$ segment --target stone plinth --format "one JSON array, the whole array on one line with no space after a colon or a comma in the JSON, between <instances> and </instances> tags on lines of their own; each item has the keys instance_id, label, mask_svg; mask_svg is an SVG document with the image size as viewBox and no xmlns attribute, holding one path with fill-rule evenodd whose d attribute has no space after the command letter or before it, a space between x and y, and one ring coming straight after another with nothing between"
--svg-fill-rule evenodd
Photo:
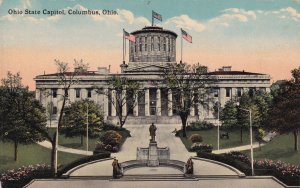
<instances>
[{"instance_id":1,"label":"stone plinth","mask_svg":"<svg viewBox=\"0 0 300 188\"><path fill-rule=\"evenodd\" d=\"M149 150L148 161L147 165L153 167L155 166L159 166L158 153L158 151L157 142L154 141L150 141L149 146Z\"/></svg>"},{"instance_id":2,"label":"stone plinth","mask_svg":"<svg viewBox=\"0 0 300 188\"><path fill-rule=\"evenodd\" d=\"M150 141L149 146L148 148L142 148L138 147L137 150L137 160L143 161L147 162L147 166L156 167L154 166L159 166L160 161L162 162L166 161L170 159L170 152L168 147L160 148L157 146L157 142L155 141Z\"/></svg>"}]
</instances>

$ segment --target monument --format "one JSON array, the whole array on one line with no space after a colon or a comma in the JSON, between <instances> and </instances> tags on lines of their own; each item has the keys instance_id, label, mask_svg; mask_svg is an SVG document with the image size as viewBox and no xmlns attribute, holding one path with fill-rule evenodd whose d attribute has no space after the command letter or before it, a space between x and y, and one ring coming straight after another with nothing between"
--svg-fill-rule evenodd
<instances>
[{"instance_id":1,"label":"monument","mask_svg":"<svg viewBox=\"0 0 300 188\"><path fill-rule=\"evenodd\" d=\"M159 166L159 162L162 161L170 160L170 152L168 147L160 148L157 146L157 142L155 139L157 127L152 123L149 128L150 137L151 137L148 148L144 148L138 147L137 150L137 160L146 161L147 161L147 166L152 167Z\"/></svg>"}]
</instances>

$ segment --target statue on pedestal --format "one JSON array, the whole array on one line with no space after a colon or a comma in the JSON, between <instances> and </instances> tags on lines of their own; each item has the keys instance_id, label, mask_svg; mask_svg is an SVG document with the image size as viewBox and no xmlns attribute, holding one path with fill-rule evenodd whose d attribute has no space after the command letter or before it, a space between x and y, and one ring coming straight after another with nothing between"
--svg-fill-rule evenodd
<instances>
[{"instance_id":1,"label":"statue on pedestal","mask_svg":"<svg viewBox=\"0 0 300 188\"><path fill-rule=\"evenodd\" d=\"M117 159L115 157L112 164L113 168L113 178L119 178L123 176L123 175L120 164L119 164Z\"/></svg>"},{"instance_id":2,"label":"statue on pedestal","mask_svg":"<svg viewBox=\"0 0 300 188\"><path fill-rule=\"evenodd\" d=\"M151 137L150 142L155 142L156 131L157 129L155 125L153 124L155 123L152 123L149 128L150 135Z\"/></svg>"},{"instance_id":3,"label":"statue on pedestal","mask_svg":"<svg viewBox=\"0 0 300 188\"><path fill-rule=\"evenodd\" d=\"M185 163L186 170L185 174L188 175L193 175L194 171L193 173L193 163L192 158L189 158L186 164Z\"/></svg>"}]
</instances>

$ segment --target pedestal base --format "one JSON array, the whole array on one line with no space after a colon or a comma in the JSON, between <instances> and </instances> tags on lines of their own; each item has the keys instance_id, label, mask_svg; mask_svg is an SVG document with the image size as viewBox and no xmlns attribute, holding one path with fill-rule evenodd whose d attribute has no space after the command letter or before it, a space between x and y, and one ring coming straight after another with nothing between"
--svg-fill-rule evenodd
<instances>
[{"instance_id":1,"label":"pedestal base","mask_svg":"<svg viewBox=\"0 0 300 188\"><path fill-rule=\"evenodd\" d=\"M149 146L149 152L147 165L152 167L159 166L158 153L157 142L153 141L150 141Z\"/></svg>"}]
</instances>

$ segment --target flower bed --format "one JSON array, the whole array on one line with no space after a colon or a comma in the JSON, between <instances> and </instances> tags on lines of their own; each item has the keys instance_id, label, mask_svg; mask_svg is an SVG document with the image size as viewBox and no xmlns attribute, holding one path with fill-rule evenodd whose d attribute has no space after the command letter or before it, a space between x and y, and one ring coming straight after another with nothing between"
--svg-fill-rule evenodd
<instances>
[{"instance_id":1,"label":"flower bed","mask_svg":"<svg viewBox=\"0 0 300 188\"><path fill-rule=\"evenodd\" d=\"M190 151L198 152L202 152L211 153L213 149L213 146L209 145L209 144L193 143L190 149Z\"/></svg>"},{"instance_id":2,"label":"flower bed","mask_svg":"<svg viewBox=\"0 0 300 188\"><path fill-rule=\"evenodd\" d=\"M9 170L1 174L1 178L0 179L2 183L3 188L7 187L12 188L22 187L29 183L30 181L34 179L45 178L50 178L54 177L54 176L49 165L43 164L36 164L38 165L21 166L23 167L17 169Z\"/></svg>"},{"instance_id":3,"label":"flower bed","mask_svg":"<svg viewBox=\"0 0 300 188\"><path fill-rule=\"evenodd\" d=\"M273 176L285 183L285 184L294 186L299 186L300 184L300 166L298 165L294 165L286 163L279 161L275 162L271 160L267 159L263 159L265 160L254 160L254 165L255 175L268 175ZM210 154L201 152L197 152L197 156L214 160L222 162L230 165L238 169L243 172L247 175L250 175L251 170L250 159L248 156L242 153L238 152L232 152L224 154L217 155L215 154Z\"/></svg>"}]
</instances>

